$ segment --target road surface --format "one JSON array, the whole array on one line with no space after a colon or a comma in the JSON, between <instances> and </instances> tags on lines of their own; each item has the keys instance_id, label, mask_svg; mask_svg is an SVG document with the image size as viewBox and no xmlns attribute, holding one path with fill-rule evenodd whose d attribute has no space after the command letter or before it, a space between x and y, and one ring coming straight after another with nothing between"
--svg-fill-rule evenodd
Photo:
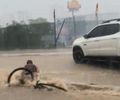
<instances>
[{"instance_id":1,"label":"road surface","mask_svg":"<svg viewBox=\"0 0 120 100\"><path fill-rule=\"evenodd\" d=\"M8 100L14 100L13 98L16 97L15 100L26 100L26 99L33 100L34 96L36 99L37 100L39 100L40 96L43 100L61 100L60 98L62 98L62 100L83 100L84 99L89 100L91 98L90 100L95 100L96 100L94 97L95 95L98 99L97 100L98 100L102 100L98 98L101 97L105 100L111 98L110 100L116 100L120 99L120 95L118 91L114 93L114 91L116 88L117 86L119 91L120 83L120 70L118 69L111 69L106 65L103 63L95 64L91 63L83 64L75 64L72 57L72 53L70 49L62 49L58 50L30 50L23 52L25 51L4 52L0 52L0 59L1 65L0 63L1 72L1 82L6 80L2 75L3 75L12 71L15 68L24 66L27 60L30 59L39 67L40 71L40 78L55 78L63 80L67 83L76 84L80 84L93 85L101 87L104 86L106 87L107 85L109 88L113 87L111 88L113 89L106 89L105 94L107 95L100 94L104 91L99 91L98 90L97 95L95 91L91 91L93 92L88 94L89 88L87 92L81 91L79 89L77 90L78 87L76 85L75 92L74 89L69 90L72 92L64 93L57 90L52 92L44 91L35 91L34 89L24 88L7 88L1 89L0 97L3 99ZM112 91L110 91L106 92L108 90L113 90L112 92L113 92L112 94L108 93ZM95 90L96 88L92 87L91 89ZM87 95L89 97L86 97L86 93ZM48 97L45 96L47 95ZM10 99L7 98L9 97ZM104 64L104 68L103 66ZM14 91L14 95L13 93Z\"/></svg>"}]
</instances>

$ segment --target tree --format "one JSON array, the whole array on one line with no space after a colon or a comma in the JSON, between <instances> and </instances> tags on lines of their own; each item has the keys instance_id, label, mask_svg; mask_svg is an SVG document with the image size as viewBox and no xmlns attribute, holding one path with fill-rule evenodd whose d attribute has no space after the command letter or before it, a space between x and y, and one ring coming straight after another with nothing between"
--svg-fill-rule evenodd
<instances>
[{"instance_id":1,"label":"tree","mask_svg":"<svg viewBox=\"0 0 120 100\"><path fill-rule=\"evenodd\" d=\"M29 24L33 24L46 23L47 21L47 19L43 18L39 18L35 19L29 19Z\"/></svg>"}]
</instances>

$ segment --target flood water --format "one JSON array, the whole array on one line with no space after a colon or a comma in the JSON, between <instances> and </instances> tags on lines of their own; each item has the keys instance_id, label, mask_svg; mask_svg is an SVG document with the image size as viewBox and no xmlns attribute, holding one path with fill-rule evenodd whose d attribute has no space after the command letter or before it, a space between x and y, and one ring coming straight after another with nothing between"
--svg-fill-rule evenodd
<instances>
[{"instance_id":1,"label":"flood water","mask_svg":"<svg viewBox=\"0 0 120 100\"><path fill-rule=\"evenodd\" d=\"M120 69L110 68L109 68L107 64L101 62L97 63L91 63L75 64L73 60L71 51L69 50L54 50L40 51L38 50L37 52L33 50L34 51L25 51L24 54L22 50L22 52L17 51L13 52L1 52L0 55L0 86L3 87L7 80L7 78L10 72L16 68L21 67L22 67L27 63L25 62L29 59L33 60L34 64L35 64L39 67L40 73L40 79L48 79L46 78L58 79L62 80L66 83L73 84L73 83L80 84L96 85L103 86L120 87ZM8 95L11 90L11 87L7 92L7 88L1 91L1 92L3 91L8 93ZM19 92L22 91L29 91L29 90L27 87L25 90L22 87ZM65 95L68 100L70 100L69 97L64 94L63 94L61 92L60 97ZM19 94L17 90L16 92L16 96ZM35 90L30 90L30 91L34 91ZM114 65L114 67L116 66L118 65ZM15 87L13 90L15 91ZM3 96L5 95L1 95L1 97ZM12 98L15 96L11 97ZM70 99L73 100L75 99ZM10 95L12 95L11 93ZM57 97L56 95L55 97ZM12 100L11 98L10 100ZM18 98L17 100L19 100ZM65 100L67 100L66 98Z\"/></svg>"},{"instance_id":2,"label":"flood water","mask_svg":"<svg viewBox=\"0 0 120 100\"><path fill-rule=\"evenodd\" d=\"M107 64L101 62L97 63L95 62L91 63L75 64L73 60L71 51L69 50L61 50L47 51L47 49L44 53L44 51L37 51L37 52L33 50L34 51L25 51L25 53L18 52L6 53L8 52L1 53L0 58L0 69L4 74L4 71L10 72L14 69L19 67L23 67L28 59L30 59L39 67L40 73L40 77L55 77L64 79L66 81L70 82L85 83L89 84L94 83L92 84L107 85L111 85L120 86L120 69L110 68L109 67ZM114 67L118 66L116 65L112 66ZM5 73L6 75L6 72Z\"/></svg>"}]
</instances>

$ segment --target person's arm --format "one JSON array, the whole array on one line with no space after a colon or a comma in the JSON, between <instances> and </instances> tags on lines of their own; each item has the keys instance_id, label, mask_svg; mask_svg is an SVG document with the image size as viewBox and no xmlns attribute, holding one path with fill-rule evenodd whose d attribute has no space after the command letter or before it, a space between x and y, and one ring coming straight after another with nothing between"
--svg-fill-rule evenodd
<instances>
[{"instance_id":1,"label":"person's arm","mask_svg":"<svg viewBox=\"0 0 120 100\"><path fill-rule=\"evenodd\" d=\"M27 68L29 66L25 65L24 68Z\"/></svg>"},{"instance_id":2,"label":"person's arm","mask_svg":"<svg viewBox=\"0 0 120 100\"><path fill-rule=\"evenodd\" d=\"M39 79L39 72L40 72L38 67L36 65L36 72L35 77L36 75L36 81L40 80Z\"/></svg>"},{"instance_id":3,"label":"person's arm","mask_svg":"<svg viewBox=\"0 0 120 100\"><path fill-rule=\"evenodd\" d=\"M36 72L39 73L39 69L36 65Z\"/></svg>"}]
</instances>

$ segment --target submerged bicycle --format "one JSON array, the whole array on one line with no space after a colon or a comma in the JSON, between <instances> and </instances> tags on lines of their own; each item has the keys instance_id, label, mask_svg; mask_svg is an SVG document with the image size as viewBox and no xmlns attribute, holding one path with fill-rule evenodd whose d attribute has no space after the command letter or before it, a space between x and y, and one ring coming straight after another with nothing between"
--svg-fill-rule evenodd
<instances>
[{"instance_id":1,"label":"submerged bicycle","mask_svg":"<svg viewBox=\"0 0 120 100\"><path fill-rule=\"evenodd\" d=\"M34 80L34 78L33 73L29 70L23 67L19 67L21 68L17 68L15 69L9 74L7 82L9 85L10 86L11 86L13 79L14 81L13 77L14 77L16 73L19 73L20 76L18 76L20 77L15 79L17 80L18 78L18 80L21 84L25 84L25 83L22 78L24 77L24 79L26 75L28 79L28 76L30 81ZM33 85L34 89L41 89L45 88L49 90L50 90L52 89L48 87L53 87L64 91L68 91L64 88L59 86L57 86L54 84L41 83L40 81L37 81L35 85ZM22 73L25 75L21 76L21 74Z\"/></svg>"}]
</instances>

